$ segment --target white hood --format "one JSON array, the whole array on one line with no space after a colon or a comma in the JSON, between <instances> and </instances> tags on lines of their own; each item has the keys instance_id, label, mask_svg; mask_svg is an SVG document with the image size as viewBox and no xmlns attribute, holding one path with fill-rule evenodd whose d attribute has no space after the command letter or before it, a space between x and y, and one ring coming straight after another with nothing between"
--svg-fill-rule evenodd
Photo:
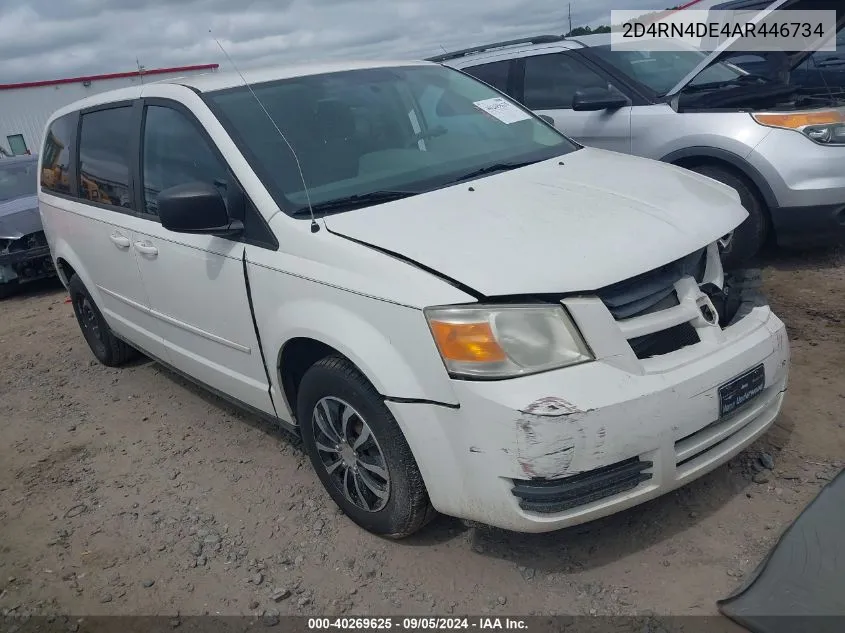
<instances>
[{"instance_id":1,"label":"white hood","mask_svg":"<svg viewBox=\"0 0 845 633\"><path fill-rule=\"evenodd\" d=\"M734 191L722 184L686 170L663 163L602 150L584 148L570 154L541 163L397 201L329 216L325 219L328 230L400 255L460 282L487 296L594 290L667 264L707 245L733 230L748 216Z\"/></svg>"}]
</instances>

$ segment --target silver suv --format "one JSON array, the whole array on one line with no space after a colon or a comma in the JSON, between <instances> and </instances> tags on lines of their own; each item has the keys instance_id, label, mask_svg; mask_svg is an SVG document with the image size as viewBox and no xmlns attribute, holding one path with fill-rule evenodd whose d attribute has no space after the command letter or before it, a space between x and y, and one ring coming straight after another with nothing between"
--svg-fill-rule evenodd
<instances>
[{"instance_id":1,"label":"silver suv","mask_svg":"<svg viewBox=\"0 0 845 633\"><path fill-rule=\"evenodd\" d=\"M711 54L685 48L662 52L611 49L609 33L569 39L552 35L503 42L444 54L429 59L467 72L525 104L550 123L582 144L651 158L683 166L736 188L750 217L731 235L724 238L724 261L727 266L743 264L760 250L770 230L782 246L810 246L840 242L845 233L845 96L831 89L804 89L752 74ZM788 60L793 67L801 63L807 55L796 55ZM842 28L844 9L838 8L838 28Z\"/></svg>"}]
</instances>

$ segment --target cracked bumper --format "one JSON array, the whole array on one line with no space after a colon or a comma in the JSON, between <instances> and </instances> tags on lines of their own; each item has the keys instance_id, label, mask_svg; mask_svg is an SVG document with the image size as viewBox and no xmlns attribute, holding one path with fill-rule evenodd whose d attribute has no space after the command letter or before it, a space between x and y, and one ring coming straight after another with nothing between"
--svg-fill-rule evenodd
<instances>
[{"instance_id":1,"label":"cracked bumper","mask_svg":"<svg viewBox=\"0 0 845 633\"><path fill-rule=\"evenodd\" d=\"M7 283L15 280L22 281L28 281L45 277L53 274L53 265L49 246L44 246L16 251L0 253L0 283Z\"/></svg>"},{"instance_id":2,"label":"cracked bumper","mask_svg":"<svg viewBox=\"0 0 845 633\"><path fill-rule=\"evenodd\" d=\"M49 246L44 246L20 251L14 251L10 253L0 254L0 265L13 265L36 260L51 256Z\"/></svg>"},{"instance_id":3,"label":"cracked bumper","mask_svg":"<svg viewBox=\"0 0 845 633\"><path fill-rule=\"evenodd\" d=\"M790 352L785 327L767 306L759 305L738 322L724 329L725 339L721 344L701 343L644 363L645 373L637 376L614 365L611 358L517 379L486 382L454 381L453 386L461 404L459 410L423 404L388 403L409 441L435 507L443 513L517 531L530 532L551 531L606 516L669 492L720 466L765 433L780 412L787 383ZM626 490L558 512L540 512L524 510L513 492L514 481L559 480L637 458L652 464L645 470L649 476ZM718 387L762 363L765 369L764 391L742 408L720 420Z\"/></svg>"}]
</instances>

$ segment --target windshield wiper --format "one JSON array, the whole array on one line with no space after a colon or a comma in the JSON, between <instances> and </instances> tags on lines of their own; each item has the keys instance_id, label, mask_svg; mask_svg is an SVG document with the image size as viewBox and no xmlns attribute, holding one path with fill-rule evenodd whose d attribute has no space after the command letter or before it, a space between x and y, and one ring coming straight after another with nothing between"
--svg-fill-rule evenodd
<instances>
[{"instance_id":1,"label":"windshield wiper","mask_svg":"<svg viewBox=\"0 0 845 633\"><path fill-rule=\"evenodd\" d=\"M306 216L310 215L312 209L315 213L320 212L349 210L397 200L417 195L423 192L413 191L389 190L380 190L367 193L348 196L322 202L312 205L310 211L308 206L301 207L291 214L295 216Z\"/></svg>"},{"instance_id":2,"label":"windshield wiper","mask_svg":"<svg viewBox=\"0 0 845 633\"><path fill-rule=\"evenodd\" d=\"M449 184L462 182L494 173L513 170L540 162L542 160L531 160L529 161L507 163L497 163L480 168L462 175L449 181Z\"/></svg>"},{"instance_id":3,"label":"windshield wiper","mask_svg":"<svg viewBox=\"0 0 845 633\"><path fill-rule=\"evenodd\" d=\"M687 86L683 91L687 93L694 92L698 92L710 90L716 90L720 88L731 86L754 85L755 83L760 86L769 85L776 82L766 77L755 75L744 75L734 79L716 82L710 82L692 85Z\"/></svg>"}]
</instances>

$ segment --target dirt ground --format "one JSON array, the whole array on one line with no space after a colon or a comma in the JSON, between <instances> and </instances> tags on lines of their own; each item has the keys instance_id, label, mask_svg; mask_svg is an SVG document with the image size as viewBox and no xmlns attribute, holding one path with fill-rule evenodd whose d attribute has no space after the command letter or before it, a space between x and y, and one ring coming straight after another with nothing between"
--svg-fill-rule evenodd
<instances>
[{"instance_id":1,"label":"dirt ground","mask_svg":"<svg viewBox=\"0 0 845 633\"><path fill-rule=\"evenodd\" d=\"M727 596L760 561L781 532L842 466L845 453L845 258L834 252L777 256L767 262L763 276L773 307L789 327L793 352L791 381L783 415L764 439L726 466L673 494L604 520L552 534L522 535L466 526L442 516L420 535L396 543L365 533L340 514L322 488L295 440L210 396L147 360L117 371L98 365L86 346L58 282L43 284L0 304L0 400L3 406L0 441L0 614L32 613L115 614L458 614L716 614L715 600ZM760 466L761 451L774 460L773 471Z\"/></svg>"}]
</instances>

